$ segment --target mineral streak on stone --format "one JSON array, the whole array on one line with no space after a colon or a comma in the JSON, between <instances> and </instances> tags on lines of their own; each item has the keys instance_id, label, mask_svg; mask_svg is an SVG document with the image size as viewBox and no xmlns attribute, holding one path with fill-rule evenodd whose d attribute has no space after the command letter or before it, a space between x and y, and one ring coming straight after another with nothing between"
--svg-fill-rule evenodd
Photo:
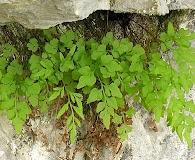
<instances>
[{"instance_id":1,"label":"mineral streak on stone","mask_svg":"<svg viewBox=\"0 0 195 160\"><path fill-rule=\"evenodd\" d=\"M81 20L87 17L92 13L97 10L111 10L117 12L124 12L135 13L148 14L163 15L169 13L170 10L183 9L195 9L195 5L194 0L0 0L0 25L4 25L10 22L17 22L21 24L27 28L34 28L45 29L56 25L65 22L70 22L74 21Z\"/></svg>"}]
</instances>

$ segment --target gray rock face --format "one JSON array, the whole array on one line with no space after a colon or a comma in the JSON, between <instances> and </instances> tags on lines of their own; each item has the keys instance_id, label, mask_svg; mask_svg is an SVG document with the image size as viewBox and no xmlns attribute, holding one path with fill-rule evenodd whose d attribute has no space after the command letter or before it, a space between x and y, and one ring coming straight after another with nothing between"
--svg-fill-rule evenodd
<instances>
[{"instance_id":1,"label":"gray rock face","mask_svg":"<svg viewBox=\"0 0 195 160\"><path fill-rule=\"evenodd\" d=\"M186 160L193 159L195 158L194 149L189 150L187 144L181 142L176 134L171 132L171 128L167 128L165 119L161 119L160 123L155 123L153 120L152 116L147 113L143 108L136 113L136 115L133 120L133 130L129 135L129 139L124 143L123 148L121 152L121 155L116 159L125 160L179 160ZM192 134L193 144L194 142L195 136L195 132L193 132ZM158 131L156 132L155 133L157 127Z\"/></svg>"},{"instance_id":2,"label":"gray rock face","mask_svg":"<svg viewBox=\"0 0 195 160\"><path fill-rule=\"evenodd\" d=\"M86 18L87 16L93 12L93 11L102 9L105 10L109 10L109 1L107 0L96 0L95 2L90 0L84 0L80 1L76 0L2 0L4 1L0 1L0 24L5 24L8 22L17 22L28 28L48 28L64 22L69 22L78 20Z\"/></svg>"},{"instance_id":3,"label":"gray rock face","mask_svg":"<svg viewBox=\"0 0 195 160\"><path fill-rule=\"evenodd\" d=\"M43 29L51 27L64 22L70 22L83 19L87 17L92 13L97 10L111 10L117 12L128 12L133 13L152 14L163 15L169 13L169 10L182 9L195 9L195 5L194 0L0 0L0 25L6 24L10 22L17 22L28 28L38 28Z\"/></svg>"}]
</instances>

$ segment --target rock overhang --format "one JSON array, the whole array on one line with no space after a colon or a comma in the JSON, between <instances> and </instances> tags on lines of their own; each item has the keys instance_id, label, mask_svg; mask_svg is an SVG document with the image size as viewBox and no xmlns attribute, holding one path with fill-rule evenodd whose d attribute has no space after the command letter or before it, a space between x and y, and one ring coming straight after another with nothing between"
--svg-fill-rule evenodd
<instances>
[{"instance_id":1,"label":"rock overhang","mask_svg":"<svg viewBox=\"0 0 195 160\"><path fill-rule=\"evenodd\" d=\"M168 14L170 10L186 9L190 9L195 10L195 5L194 0L2 0L0 3L0 25L4 25L13 22L17 22L27 28L34 29L46 29L61 23L66 22L70 22L84 19L94 12L98 10L108 10L113 11L119 13L136 13L154 15L163 15Z\"/></svg>"}]
</instances>

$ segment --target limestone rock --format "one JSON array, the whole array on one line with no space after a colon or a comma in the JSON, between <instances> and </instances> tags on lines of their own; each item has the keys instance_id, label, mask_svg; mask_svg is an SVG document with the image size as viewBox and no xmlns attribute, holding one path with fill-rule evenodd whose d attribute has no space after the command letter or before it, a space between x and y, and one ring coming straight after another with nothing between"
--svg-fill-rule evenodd
<instances>
[{"instance_id":1,"label":"limestone rock","mask_svg":"<svg viewBox=\"0 0 195 160\"><path fill-rule=\"evenodd\" d=\"M153 160L157 159L168 160L183 160L194 159L195 157L194 150L194 146L190 151L185 141L183 144L179 139L176 133L172 133L171 128L167 128L165 119L161 119L160 123L155 124L153 120L151 115L150 115L142 108L137 112L135 117L133 119L133 130L129 135L129 139L125 142L121 151L121 156L118 156L116 160L141 160L139 159L148 160ZM192 135L193 144L194 144L195 136L195 132L193 132ZM154 132L156 131L155 127L157 127L158 131Z\"/></svg>"},{"instance_id":2,"label":"limestone rock","mask_svg":"<svg viewBox=\"0 0 195 160\"><path fill-rule=\"evenodd\" d=\"M69 22L78 20L86 18L91 13L96 10L101 10L99 9L108 10L109 8L109 1L107 0L96 0L95 2L90 0L84 0L80 1L74 0L2 0L4 1L0 1L0 24L4 24L8 22L18 22L24 26L28 28L48 28L64 22Z\"/></svg>"},{"instance_id":3,"label":"limestone rock","mask_svg":"<svg viewBox=\"0 0 195 160\"><path fill-rule=\"evenodd\" d=\"M182 9L195 9L195 5L194 0L0 0L0 25L4 25L10 22L17 22L21 24L27 28L38 28L42 29L51 27L64 22L70 22L74 21L81 20L87 17L92 13L97 10L111 10L117 12L128 12L133 13L152 14L163 15L169 13L169 10Z\"/></svg>"}]
</instances>

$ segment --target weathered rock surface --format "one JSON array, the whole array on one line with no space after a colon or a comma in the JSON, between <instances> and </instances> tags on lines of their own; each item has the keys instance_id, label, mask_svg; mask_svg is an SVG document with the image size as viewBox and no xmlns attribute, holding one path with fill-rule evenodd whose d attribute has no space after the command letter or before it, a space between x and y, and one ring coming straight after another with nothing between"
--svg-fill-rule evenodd
<instances>
[{"instance_id":1,"label":"weathered rock surface","mask_svg":"<svg viewBox=\"0 0 195 160\"><path fill-rule=\"evenodd\" d=\"M170 10L181 9L195 9L195 5L194 0L0 0L0 25L6 24L10 22L17 22L28 28L38 28L42 29L51 27L64 22L70 22L83 19L87 17L92 13L97 10L111 10L117 12L128 12L133 13L152 14L163 15L169 13Z\"/></svg>"},{"instance_id":2,"label":"weathered rock surface","mask_svg":"<svg viewBox=\"0 0 195 160\"><path fill-rule=\"evenodd\" d=\"M129 138L124 144L121 154L117 159L124 160L179 160L186 160L195 159L195 152L194 154L195 148L193 147L190 151L187 146L186 142L181 142L178 137L176 133L172 133L171 128L167 128L165 119L161 119L160 123L156 123L153 121L153 117L147 113L143 108L136 113L136 115L133 120L133 132L129 133ZM195 132L193 132L192 135L193 144L194 146L195 138ZM155 133L157 127L158 131L156 132Z\"/></svg>"}]
</instances>

